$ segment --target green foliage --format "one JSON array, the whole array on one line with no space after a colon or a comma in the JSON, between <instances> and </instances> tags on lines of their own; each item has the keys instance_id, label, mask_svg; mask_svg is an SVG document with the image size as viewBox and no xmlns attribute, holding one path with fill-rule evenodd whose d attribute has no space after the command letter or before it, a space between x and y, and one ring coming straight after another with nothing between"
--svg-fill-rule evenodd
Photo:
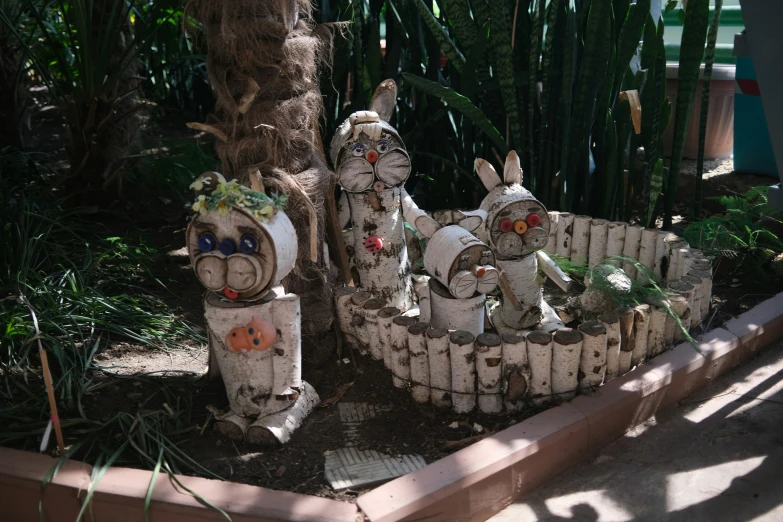
<instances>
[{"instance_id":1,"label":"green foliage","mask_svg":"<svg viewBox=\"0 0 783 522\"><path fill-rule=\"evenodd\" d=\"M770 260L783 251L783 242L774 230L780 230L783 225L783 213L769 206L767 200L768 186L753 187L744 195L731 195L715 198L725 209L725 213L693 222L686 229L684 235L691 245L702 250L707 256L728 258L733 260L736 267L765 281L769 277L763 268Z\"/></svg>"}]
</instances>

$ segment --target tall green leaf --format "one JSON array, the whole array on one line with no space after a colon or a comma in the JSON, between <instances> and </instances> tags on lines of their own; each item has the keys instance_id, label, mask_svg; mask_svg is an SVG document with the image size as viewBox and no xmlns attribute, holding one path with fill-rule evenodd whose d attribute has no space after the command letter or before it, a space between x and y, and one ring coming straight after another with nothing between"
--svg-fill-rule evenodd
<instances>
[{"instance_id":1,"label":"tall green leaf","mask_svg":"<svg viewBox=\"0 0 783 522\"><path fill-rule=\"evenodd\" d=\"M512 30L508 23L509 17L506 0L489 0L489 5L493 15L490 20L491 28L490 36L494 51L492 55L493 61L493 68L497 73L500 85L500 91L515 147L522 148L524 144L522 125L515 82L514 57L514 52L511 45Z\"/></svg>"},{"instance_id":2,"label":"tall green leaf","mask_svg":"<svg viewBox=\"0 0 783 522\"><path fill-rule=\"evenodd\" d=\"M697 161L696 180L696 185L693 210L692 215L695 219L699 218L701 213L702 193L702 178L704 166L704 156L707 122L710 98L711 79L714 60L716 43L719 27L722 5L722 0L715 0L715 6L713 18L709 30L707 40L707 45L705 55L705 67L701 99Z\"/></svg>"},{"instance_id":3,"label":"tall green leaf","mask_svg":"<svg viewBox=\"0 0 783 522\"><path fill-rule=\"evenodd\" d=\"M612 110L608 110L605 117L606 132L604 142L605 149L603 156L605 159L605 178L606 182L604 187L603 204L603 216L608 219L613 218L612 212L615 207L616 194L622 191L622 187L618 187L618 167L617 156L618 142L617 127L611 111Z\"/></svg>"},{"instance_id":4,"label":"tall green leaf","mask_svg":"<svg viewBox=\"0 0 783 522\"><path fill-rule=\"evenodd\" d=\"M486 115L467 98L458 93L453 89L408 73L403 73L403 78L416 88L427 94L444 100L449 106L458 111L468 118L481 130L486 134L498 149L498 152L505 156L509 150L500 134Z\"/></svg>"},{"instance_id":5,"label":"tall green leaf","mask_svg":"<svg viewBox=\"0 0 783 522\"><path fill-rule=\"evenodd\" d=\"M560 210L570 210L573 200L575 173L572 173L571 160L571 128L572 124L571 117L574 87L574 82L576 77L578 53L578 31L577 24L578 20L574 0L569 0L563 49L563 56L562 77L560 95L560 102L563 119L562 129L563 141L561 150L559 187L560 191Z\"/></svg>"},{"instance_id":6,"label":"tall green leaf","mask_svg":"<svg viewBox=\"0 0 783 522\"><path fill-rule=\"evenodd\" d=\"M478 29L475 23L471 17L468 2L464 0L440 0L447 19L451 25L458 44L465 49L471 49L478 35Z\"/></svg>"},{"instance_id":7,"label":"tall green leaf","mask_svg":"<svg viewBox=\"0 0 783 522\"><path fill-rule=\"evenodd\" d=\"M624 74L629 62L636 52L640 39L645 28L645 23L650 14L650 0L638 0L636 4L630 5L628 9L620 30L617 46L617 56L615 74L615 83L611 99L614 100L619 92L623 74Z\"/></svg>"},{"instance_id":8,"label":"tall green leaf","mask_svg":"<svg viewBox=\"0 0 783 522\"><path fill-rule=\"evenodd\" d=\"M454 44L447 32L424 2L423 0L414 0L415 3L424 21L437 41L441 48L457 71L461 72L466 61L464 56Z\"/></svg>"},{"instance_id":9,"label":"tall green leaf","mask_svg":"<svg viewBox=\"0 0 783 522\"><path fill-rule=\"evenodd\" d=\"M692 105L699 79L700 65L702 60L709 21L709 0L690 0L687 5L681 40L676 107L674 122L674 134L670 166L666 191L663 228L667 230L671 229L673 208L676 196L680 167L685 145L685 138Z\"/></svg>"}]
</instances>

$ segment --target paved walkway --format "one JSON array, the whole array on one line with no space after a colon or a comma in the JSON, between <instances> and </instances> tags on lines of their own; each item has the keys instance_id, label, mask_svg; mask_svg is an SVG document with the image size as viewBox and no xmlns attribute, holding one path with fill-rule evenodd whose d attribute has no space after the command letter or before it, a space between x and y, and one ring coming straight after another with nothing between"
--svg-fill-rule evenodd
<instances>
[{"instance_id":1,"label":"paved walkway","mask_svg":"<svg viewBox=\"0 0 783 522\"><path fill-rule=\"evenodd\" d=\"M609 445L597 457L525 496L490 520L497 522L555 521L606 522L642 521L722 522L755 521L774 522L783 521L783 341L768 348L757 358L693 395Z\"/></svg>"}]
</instances>

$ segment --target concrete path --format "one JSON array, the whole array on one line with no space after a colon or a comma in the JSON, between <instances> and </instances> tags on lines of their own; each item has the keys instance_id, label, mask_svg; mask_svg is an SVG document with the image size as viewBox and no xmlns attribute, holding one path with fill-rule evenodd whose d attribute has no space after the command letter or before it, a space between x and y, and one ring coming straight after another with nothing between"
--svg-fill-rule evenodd
<instances>
[{"instance_id":1,"label":"concrete path","mask_svg":"<svg viewBox=\"0 0 783 522\"><path fill-rule=\"evenodd\" d=\"M708 522L783 521L783 341L768 348L757 358L693 395L609 445L592 460L525 496L490 520L494 522L561 521L593 522L656 521Z\"/></svg>"}]
</instances>

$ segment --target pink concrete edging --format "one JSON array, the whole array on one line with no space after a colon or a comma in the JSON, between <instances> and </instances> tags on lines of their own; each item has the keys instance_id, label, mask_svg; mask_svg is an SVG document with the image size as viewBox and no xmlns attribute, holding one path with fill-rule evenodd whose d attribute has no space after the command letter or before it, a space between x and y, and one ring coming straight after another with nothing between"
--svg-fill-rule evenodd
<instances>
[{"instance_id":1,"label":"pink concrete edging","mask_svg":"<svg viewBox=\"0 0 783 522\"><path fill-rule=\"evenodd\" d=\"M182 483L231 515L234 522L291 521L357 521L366 516L371 522L388 522L402 520L453 521L486 520L524 494L589 456L663 408L679 400L753 356L758 350L783 337L783 292L698 339L698 354L690 344L681 344L622 377L613 380L590 395L584 395L528 419L419 470L381 486L359 497L356 505L322 498L210 479L177 476ZM57 460L52 457L0 447L0 519L4 522L36 521L41 500L45 521L75 521L90 484L92 467L76 461L66 461L43 493L40 484ZM99 482L84 520L92 522L135 522L143 520L144 501L152 472L126 468L111 468ZM217 521L226 519L176 486L166 474L159 475L153 491L150 513L151 522Z\"/></svg>"},{"instance_id":2,"label":"pink concrete edging","mask_svg":"<svg viewBox=\"0 0 783 522\"><path fill-rule=\"evenodd\" d=\"M698 353L689 343L680 344L631 372L606 384L590 395L581 395L569 402L545 411L438 461L420 470L394 480L359 497L357 503L362 512L373 522L411 521L416 520L461 522L485 520L512 503L515 499L596 452L605 445L667 406L685 397L754 355L758 350L783 336L783 292L724 325L697 338Z\"/></svg>"}]
</instances>

